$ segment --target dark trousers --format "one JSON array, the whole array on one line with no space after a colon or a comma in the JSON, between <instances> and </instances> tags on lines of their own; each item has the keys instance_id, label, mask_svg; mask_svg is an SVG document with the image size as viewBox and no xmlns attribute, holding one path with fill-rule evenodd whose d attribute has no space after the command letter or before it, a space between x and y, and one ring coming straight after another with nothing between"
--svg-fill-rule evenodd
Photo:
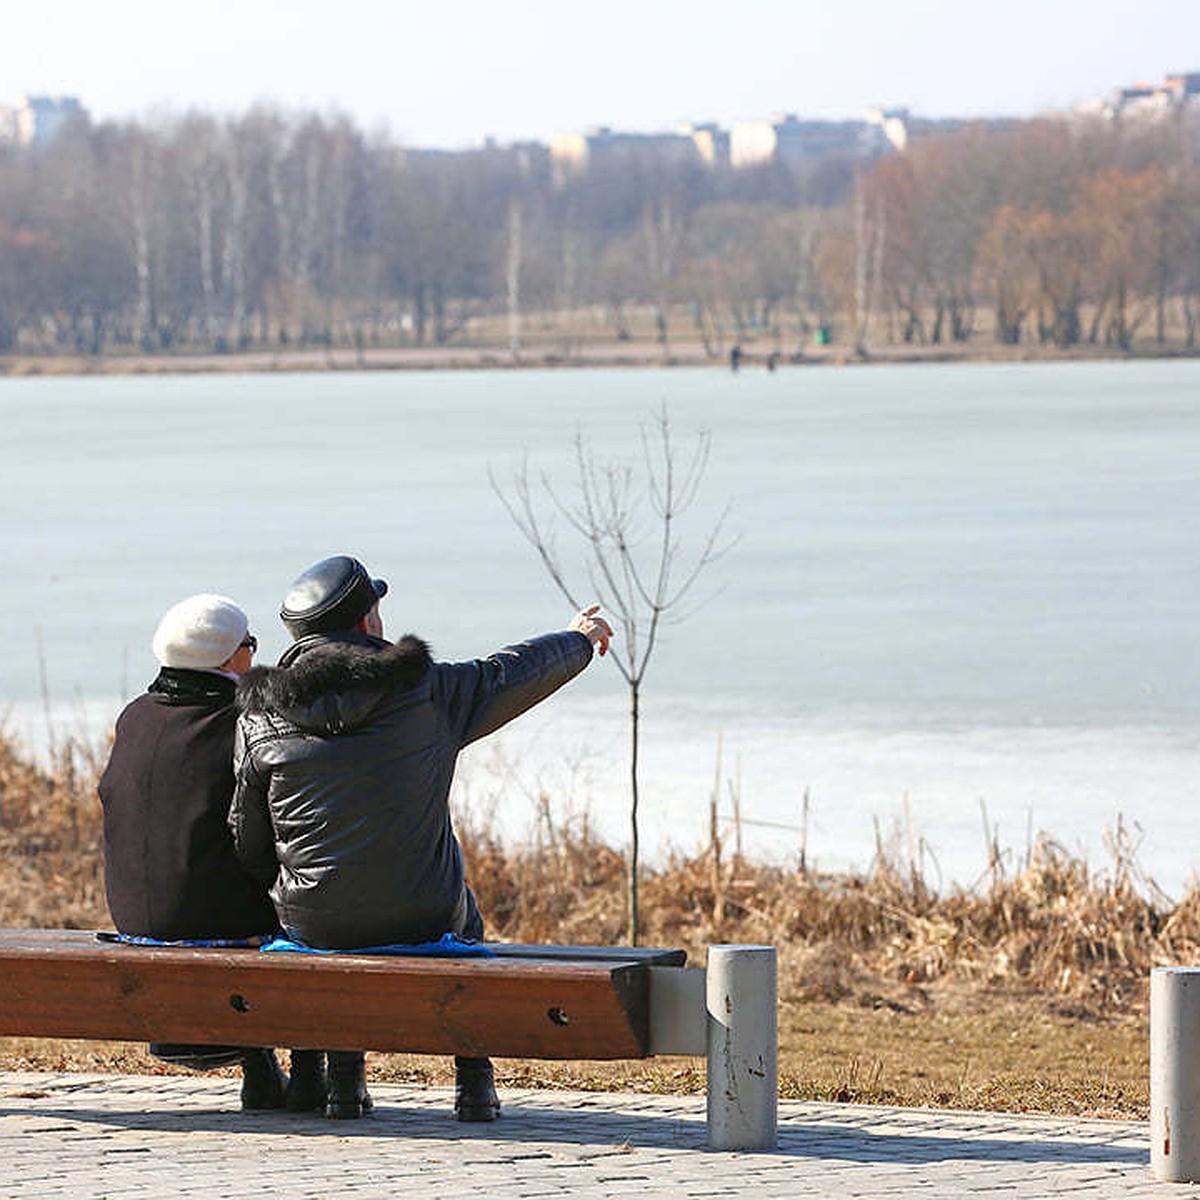
<instances>
[{"instance_id":1,"label":"dark trousers","mask_svg":"<svg viewBox=\"0 0 1200 1200\"><path fill-rule=\"evenodd\" d=\"M484 937L484 924L473 893L470 888L464 885L462 896L452 915L450 932L467 939L482 941Z\"/></svg>"}]
</instances>

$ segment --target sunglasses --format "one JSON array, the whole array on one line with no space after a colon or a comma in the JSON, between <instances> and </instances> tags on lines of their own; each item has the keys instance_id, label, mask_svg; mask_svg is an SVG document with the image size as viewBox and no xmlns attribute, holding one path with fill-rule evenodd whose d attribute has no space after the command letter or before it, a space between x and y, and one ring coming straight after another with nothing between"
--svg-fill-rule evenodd
<instances>
[{"instance_id":1,"label":"sunglasses","mask_svg":"<svg viewBox=\"0 0 1200 1200\"><path fill-rule=\"evenodd\" d=\"M247 648L252 654L256 652L258 647L258 642L256 636L249 635L239 644L241 648Z\"/></svg>"}]
</instances>

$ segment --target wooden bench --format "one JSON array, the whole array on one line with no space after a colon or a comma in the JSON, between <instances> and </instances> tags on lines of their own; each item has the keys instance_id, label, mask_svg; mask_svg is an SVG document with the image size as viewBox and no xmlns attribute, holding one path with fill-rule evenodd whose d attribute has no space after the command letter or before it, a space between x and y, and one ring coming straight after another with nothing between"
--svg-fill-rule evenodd
<instances>
[{"instance_id":1,"label":"wooden bench","mask_svg":"<svg viewBox=\"0 0 1200 1200\"><path fill-rule=\"evenodd\" d=\"M248 949L149 947L107 943L87 931L0 928L0 1035L293 1047L543 1059L610 1060L671 1054L707 1056L708 1144L719 1149L769 1149L776 1145L776 972L774 947L710 946L707 969L688 968L684 951L640 948L489 944L493 957L447 958L271 953Z\"/></svg>"}]
</instances>

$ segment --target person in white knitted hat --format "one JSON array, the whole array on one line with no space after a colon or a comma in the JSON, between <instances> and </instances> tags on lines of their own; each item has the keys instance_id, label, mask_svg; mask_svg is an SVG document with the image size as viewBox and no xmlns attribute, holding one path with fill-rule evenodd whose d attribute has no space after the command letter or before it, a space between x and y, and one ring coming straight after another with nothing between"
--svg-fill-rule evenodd
<instances>
[{"instance_id":1,"label":"person in white knitted hat","mask_svg":"<svg viewBox=\"0 0 1200 1200\"><path fill-rule=\"evenodd\" d=\"M111 916L119 933L163 941L253 938L269 934L277 927L274 909L264 887L240 866L226 822L234 787L232 762L235 721L234 693L237 679L250 668L257 645L242 607L226 596L205 592L179 601L163 615L152 638L152 649L162 668L146 692L127 705L117 720L110 757L98 788L103 809L106 895ZM293 1080L290 1085L271 1049L151 1045L151 1053L172 1063L204 1069L240 1062L243 1070L242 1104L245 1109L286 1108L304 1111L324 1107L326 1082L315 1075L320 1060L293 1057Z\"/></svg>"},{"instance_id":2,"label":"person in white knitted hat","mask_svg":"<svg viewBox=\"0 0 1200 1200\"><path fill-rule=\"evenodd\" d=\"M224 672L236 678L249 667L253 649L248 638L248 617L234 600L216 594L204 593L188 597L172 606L161 618L152 639L152 648L157 659L166 668Z\"/></svg>"}]
</instances>

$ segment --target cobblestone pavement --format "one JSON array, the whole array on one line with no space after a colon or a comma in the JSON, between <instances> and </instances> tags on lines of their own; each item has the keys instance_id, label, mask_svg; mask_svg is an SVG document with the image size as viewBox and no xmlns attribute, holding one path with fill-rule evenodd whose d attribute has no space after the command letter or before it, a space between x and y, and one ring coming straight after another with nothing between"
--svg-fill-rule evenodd
<instances>
[{"instance_id":1,"label":"cobblestone pavement","mask_svg":"<svg viewBox=\"0 0 1200 1200\"><path fill-rule=\"evenodd\" d=\"M240 1113L237 1081L203 1076L162 1078L71 1074L0 1073L0 1199L5 1200L152 1200L163 1197L361 1200L367 1197L611 1197L939 1197L1079 1195L1092 1199L1200 1196L1200 1188L1152 1182L1148 1169L1147 1125L1142 1123L791 1102L781 1103L779 1149L774 1153L738 1154L705 1149L704 1098L503 1089L504 1114L494 1125L460 1125L451 1120L449 1091L372 1083L377 1109L358 1122L333 1122L320 1117Z\"/></svg>"}]
</instances>

